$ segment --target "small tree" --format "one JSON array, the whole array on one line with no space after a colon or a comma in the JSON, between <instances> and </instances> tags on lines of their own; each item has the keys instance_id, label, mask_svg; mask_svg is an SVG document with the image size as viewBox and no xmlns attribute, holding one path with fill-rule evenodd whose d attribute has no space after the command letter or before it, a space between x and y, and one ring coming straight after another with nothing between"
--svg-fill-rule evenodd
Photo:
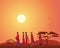
<instances>
[{"instance_id":1,"label":"small tree","mask_svg":"<svg viewBox=\"0 0 60 48\"><path fill-rule=\"evenodd\" d=\"M59 37L59 34L58 34L54 32L52 32L48 33L52 35L52 37Z\"/></svg>"},{"instance_id":2,"label":"small tree","mask_svg":"<svg viewBox=\"0 0 60 48\"><path fill-rule=\"evenodd\" d=\"M42 36L45 38L47 47L48 47L48 42L49 36L47 34L46 36Z\"/></svg>"},{"instance_id":3,"label":"small tree","mask_svg":"<svg viewBox=\"0 0 60 48\"><path fill-rule=\"evenodd\" d=\"M36 35L39 35L39 42L40 48L41 48L41 46L42 38L45 38L47 47L48 48L48 39L52 37L59 37L59 34L58 34L54 32L48 32L50 33L42 31L41 33L41 31ZM43 33L43 37L42 36Z\"/></svg>"},{"instance_id":4,"label":"small tree","mask_svg":"<svg viewBox=\"0 0 60 48\"><path fill-rule=\"evenodd\" d=\"M40 48L41 48L42 40L42 36L40 35L45 34L48 32L41 31L36 35L39 35L39 42Z\"/></svg>"},{"instance_id":5,"label":"small tree","mask_svg":"<svg viewBox=\"0 0 60 48\"><path fill-rule=\"evenodd\" d=\"M49 35L52 37L59 37L59 35L58 34L54 32L49 32L51 33L45 33L47 34L43 36L46 40L46 44L48 47L48 39L50 38Z\"/></svg>"}]
</instances>

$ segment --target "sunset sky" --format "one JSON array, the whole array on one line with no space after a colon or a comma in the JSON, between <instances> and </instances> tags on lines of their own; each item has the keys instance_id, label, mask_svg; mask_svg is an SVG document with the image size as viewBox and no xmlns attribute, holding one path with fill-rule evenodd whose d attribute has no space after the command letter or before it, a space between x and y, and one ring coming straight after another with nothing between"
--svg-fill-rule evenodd
<instances>
[{"instance_id":1,"label":"sunset sky","mask_svg":"<svg viewBox=\"0 0 60 48\"><path fill-rule=\"evenodd\" d=\"M38 38L36 34L40 31L47 31L48 32L53 31L59 34L60 36L60 0L0 0L0 43L4 42L9 39L14 39L15 40L17 30L18 31L20 35L20 39L22 42L22 32L27 32L29 37L30 40L30 32L33 32L35 41L37 38L38 40ZM17 20L17 16L20 14L22 14L26 16L26 20L25 23L19 23ZM59 41L60 41L60 37L56 38L53 39Z\"/></svg>"}]
</instances>

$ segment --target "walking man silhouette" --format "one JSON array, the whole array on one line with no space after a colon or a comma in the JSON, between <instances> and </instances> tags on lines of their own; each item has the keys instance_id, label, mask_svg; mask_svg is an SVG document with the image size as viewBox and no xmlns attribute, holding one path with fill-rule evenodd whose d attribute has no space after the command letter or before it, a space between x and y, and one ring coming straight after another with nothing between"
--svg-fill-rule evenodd
<instances>
[{"instance_id":1,"label":"walking man silhouette","mask_svg":"<svg viewBox=\"0 0 60 48\"><path fill-rule=\"evenodd\" d=\"M16 41L17 41L17 45L20 45L20 43L19 40L20 42L19 36L19 32L17 32Z\"/></svg>"}]
</instances>

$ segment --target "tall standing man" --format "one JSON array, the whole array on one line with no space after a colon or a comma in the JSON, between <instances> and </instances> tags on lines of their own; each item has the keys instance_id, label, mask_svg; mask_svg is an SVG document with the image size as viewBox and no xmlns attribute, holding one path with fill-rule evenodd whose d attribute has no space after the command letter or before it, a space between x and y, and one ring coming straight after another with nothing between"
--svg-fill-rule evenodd
<instances>
[{"instance_id":1,"label":"tall standing man","mask_svg":"<svg viewBox=\"0 0 60 48\"><path fill-rule=\"evenodd\" d=\"M17 45L20 45L19 33L20 32L17 32L16 41L17 41Z\"/></svg>"}]
</instances>

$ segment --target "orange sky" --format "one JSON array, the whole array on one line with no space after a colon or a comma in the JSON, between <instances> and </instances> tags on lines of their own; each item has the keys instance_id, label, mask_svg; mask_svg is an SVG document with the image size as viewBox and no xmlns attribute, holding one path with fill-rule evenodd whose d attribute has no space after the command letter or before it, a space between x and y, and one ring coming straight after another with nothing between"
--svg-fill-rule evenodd
<instances>
[{"instance_id":1,"label":"orange sky","mask_svg":"<svg viewBox=\"0 0 60 48\"><path fill-rule=\"evenodd\" d=\"M60 28L59 30L60 26L60 21L59 23L60 19L60 0L0 0L0 43L3 42L4 42L9 39L14 39L15 41L16 32L18 31L20 35L20 39L22 39L22 32L24 31L28 32L29 37L30 39L30 32L32 31L34 35L35 41L37 37L37 39L38 39L36 34L40 31L49 31L47 32L52 31L54 31L59 34L60 34ZM22 24L20 24L17 20L17 16L20 14L24 14L26 17L26 22ZM56 38L55 38L58 42L60 38L60 37Z\"/></svg>"}]
</instances>

